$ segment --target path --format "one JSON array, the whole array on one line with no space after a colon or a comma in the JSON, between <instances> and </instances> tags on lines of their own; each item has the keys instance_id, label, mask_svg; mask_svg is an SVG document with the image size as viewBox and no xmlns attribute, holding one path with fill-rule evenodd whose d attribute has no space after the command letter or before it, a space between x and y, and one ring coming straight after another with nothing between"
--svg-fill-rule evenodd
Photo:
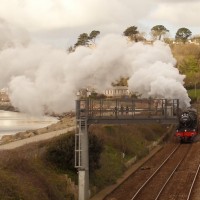
<instances>
[{"instance_id":1,"label":"path","mask_svg":"<svg viewBox=\"0 0 200 200\"><path fill-rule=\"evenodd\" d=\"M49 139L60 135L72 130L76 127L73 126L71 127L70 127L60 130L50 132L46 133L45 133L38 135L28 138L20 140L19 140L12 142L6 144L0 145L0 150L4 150L13 149L24 145L29 143L36 142Z\"/></svg>"}]
</instances>

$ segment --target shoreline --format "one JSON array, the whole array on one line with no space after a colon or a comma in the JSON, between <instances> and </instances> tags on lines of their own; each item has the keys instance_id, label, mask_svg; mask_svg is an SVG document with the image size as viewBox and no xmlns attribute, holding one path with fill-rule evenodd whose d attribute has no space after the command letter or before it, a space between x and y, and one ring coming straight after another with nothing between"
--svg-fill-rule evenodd
<instances>
[{"instance_id":1,"label":"shoreline","mask_svg":"<svg viewBox=\"0 0 200 200\"><path fill-rule=\"evenodd\" d=\"M33 130L28 130L21 132L16 133L14 134L10 134L2 135L2 137L0 139L0 145L6 144L12 142L29 138L39 135L56 131L62 130L70 127L74 127L75 125L75 118L74 113L68 113L63 116L58 117L58 122L57 122L45 127Z\"/></svg>"},{"instance_id":2,"label":"shoreline","mask_svg":"<svg viewBox=\"0 0 200 200\"><path fill-rule=\"evenodd\" d=\"M31 143L38 142L50 139L54 137L58 136L62 134L64 134L70 131L74 130L75 126L73 126L63 129L50 132L47 132L43 134L37 135L36 135L33 137L31 137L20 139L13 141L5 143L0 145L0 150L9 150L17 148Z\"/></svg>"}]
</instances>

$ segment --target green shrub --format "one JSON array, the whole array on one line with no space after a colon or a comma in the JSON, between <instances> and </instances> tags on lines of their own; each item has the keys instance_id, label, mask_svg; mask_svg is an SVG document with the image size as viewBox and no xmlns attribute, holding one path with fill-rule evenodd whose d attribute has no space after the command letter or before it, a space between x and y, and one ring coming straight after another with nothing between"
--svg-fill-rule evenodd
<instances>
[{"instance_id":1,"label":"green shrub","mask_svg":"<svg viewBox=\"0 0 200 200\"><path fill-rule=\"evenodd\" d=\"M75 160L75 150L74 152L75 146L75 138L74 134L67 134L58 138L51 143L47 149L46 154L46 159L57 167L62 170L67 170L74 171L75 173L76 169L74 168ZM90 134L89 135L89 164L90 172L91 172L100 167L100 161L99 163L101 153L103 150L103 143L96 135Z\"/></svg>"},{"instance_id":2,"label":"green shrub","mask_svg":"<svg viewBox=\"0 0 200 200\"><path fill-rule=\"evenodd\" d=\"M62 170L70 170L75 171L74 164L75 163L74 156L74 145L75 141L74 139L74 135L64 135L60 137L52 142L47 149L46 155L46 159L51 163Z\"/></svg>"}]
</instances>

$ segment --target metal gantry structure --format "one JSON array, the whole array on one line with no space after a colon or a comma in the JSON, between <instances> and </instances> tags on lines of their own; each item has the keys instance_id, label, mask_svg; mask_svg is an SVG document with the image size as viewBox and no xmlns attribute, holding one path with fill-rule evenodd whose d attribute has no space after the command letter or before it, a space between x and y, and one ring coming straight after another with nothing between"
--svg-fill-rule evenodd
<instances>
[{"instance_id":1,"label":"metal gantry structure","mask_svg":"<svg viewBox=\"0 0 200 200\"><path fill-rule=\"evenodd\" d=\"M94 99L86 98L84 99L80 99L76 101L76 126L75 141L75 166L78 170L79 191L79 200L88 200L90 195L89 192L89 154L88 129L89 125L94 124L122 124L145 123L152 123L175 124L178 122L179 108L179 99L136 99L131 98L115 99Z\"/></svg>"}]
</instances>

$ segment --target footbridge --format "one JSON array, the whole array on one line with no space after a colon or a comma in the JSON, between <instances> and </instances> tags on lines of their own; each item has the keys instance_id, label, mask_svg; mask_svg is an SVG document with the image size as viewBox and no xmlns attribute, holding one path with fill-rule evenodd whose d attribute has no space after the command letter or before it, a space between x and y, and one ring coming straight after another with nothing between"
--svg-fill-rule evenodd
<instances>
[{"instance_id":1,"label":"footbridge","mask_svg":"<svg viewBox=\"0 0 200 200\"><path fill-rule=\"evenodd\" d=\"M178 123L179 107L179 99L136 99L131 98L115 99L93 99L87 98L85 99L80 99L76 101L76 116L77 130L75 136L75 166L78 170L79 182L79 200L89 200L89 168L88 135L88 129L89 125L94 124L122 124L145 123L153 123L174 124Z\"/></svg>"}]
</instances>

